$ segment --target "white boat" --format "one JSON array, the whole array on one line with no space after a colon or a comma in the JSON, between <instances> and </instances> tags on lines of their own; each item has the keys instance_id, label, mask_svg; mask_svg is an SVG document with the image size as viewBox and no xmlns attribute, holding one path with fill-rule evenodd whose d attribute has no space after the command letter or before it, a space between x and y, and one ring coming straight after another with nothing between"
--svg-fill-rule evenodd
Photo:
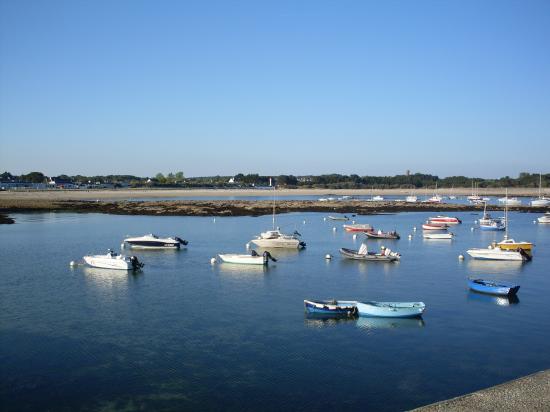
<instances>
[{"instance_id":1,"label":"white boat","mask_svg":"<svg viewBox=\"0 0 550 412\"><path fill-rule=\"evenodd\" d=\"M540 224L550 224L550 212L546 212L545 214L537 219Z\"/></svg>"},{"instance_id":2,"label":"white boat","mask_svg":"<svg viewBox=\"0 0 550 412\"><path fill-rule=\"evenodd\" d=\"M263 232L255 239L251 240L251 243L261 248L292 248L296 249L305 247L306 243L300 240L300 234L296 231L291 235L281 233L279 230L272 230Z\"/></svg>"},{"instance_id":3,"label":"white boat","mask_svg":"<svg viewBox=\"0 0 550 412\"><path fill-rule=\"evenodd\" d=\"M474 183L473 179L472 182L472 195L468 196L467 199L469 202L474 203L474 204L479 202L483 200L482 199L479 195L477 191L477 183Z\"/></svg>"},{"instance_id":4,"label":"white boat","mask_svg":"<svg viewBox=\"0 0 550 412\"><path fill-rule=\"evenodd\" d=\"M423 233L423 238L426 239L453 239L454 235L453 233L437 233L425 232L427 233Z\"/></svg>"},{"instance_id":5,"label":"white boat","mask_svg":"<svg viewBox=\"0 0 550 412\"><path fill-rule=\"evenodd\" d=\"M417 196L411 195L410 195L405 198L405 202L410 203L416 203L418 199L417 200Z\"/></svg>"},{"instance_id":6,"label":"white boat","mask_svg":"<svg viewBox=\"0 0 550 412\"><path fill-rule=\"evenodd\" d=\"M129 237L124 239L124 243L128 245L133 248L152 249L178 249L182 246L186 246L188 242L176 236L172 237L165 237L163 238L153 234L149 234L139 237Z\"/></svg>"},{"instance_id":7,"label":"white boat","mask_svg":"<svg viewBox=\"0 0 550 412\"><path fill-rule=\"evenodd\" d=\"M240 264L247 265L267 265L270 258L274 262L276 261L267 250L261 255L257 254L254 250L251 254L220 254L218 255L221 260L226 263Z\"/></svg>"},{"instance_id":8,"label":"white boat","mask_svg":"<svg viewBox=\"0 0 550 412\"><path fill-rule=\"evenodd\" d=\"M426 306L423 302L386 302L366 301L360 302L355 302L359 316L385 317L398 318L404 318L419 317L424 313Z\"/></svg>"},{"instance_id":9,"label":"white boat","mask_svg":"<svg viewBox=\"0 0 550 412\"><path fill-rule=\"evenodd\" d=\"M458 218L456 217L444 216L439 215L435 217L429 217L428 220L429 224L438 224L455 225L460 224L463 222Z\"/></svg>"},{"instance_id":10,"label":"white boat","mask_svg":"<svg viewBox=\"0 0 550 412\"><path fill-rule=\"evenodd\" d=\"M508 206L518 206L522 205L522 201L520 200L516 197L508 198L509 197L504 197L498 199L499 202L504 204Z\"/></svg>"},{"instance_id":11,"label":"white boat","mask_svg":"<svg viewBox=\"0 0 550 412\"><path fill-rule=\"evenodd\" d=\"M423 201L423 203L442 203L443 200L442 197L438 196L439 195L435 195Z\"/></svg>"},{"instance_id":12,"label":"white boat","mask_svg":"<svg viewBox=\"0 0 550 412\"><path fill-rule=\"evenodd\" d=\"M531 201L531 206L536 207L542 207L549 206L550 204L550 199L543 196L542 195L542 176L543 175L539 174L539 195L538 199L535 199Z\"/></svg>"},{"instance_id":13,"label":"white boat","mask_svg":"<svg viewBox=\"0 0 550 412\"><path fill-rule=\"evenodd\" d=\"M522 253L518 251L506 250L497 247L493 248L475 248L467 250L467 253L473 258L477 259L490 260L513 261L524 261L529 260L528 254L527 256L525 252Z\"/></svg>"},{"instance_id":14,"label":"white boat","mask_svg":"<svg viewBox=\"0 0 550 412\"><path fill-rule=\"evenodd\" d=\"M272 221L272 229L261 233L256 239L251 240L251 243L261 248L285 248L296 249L305 247L306 243L300 240L300 234L296 231L291 235L282 233L279 228L275 229L275 186L273 186L273 198Z\"/></svg>"},{"instance_id":15,"label":"white boat","mask_svg":"<svg viewBox=\"0 0 550 412\"><path fill-rule=\"evenodd\" d=\"M378 195L371 198L373 199L370 200L375 201L383 201L384 199L384 197Z\"/></svg>"},{"instance_id":16,"label":"white boat","mask_svg":"<svg viewBox=\"0 0 550 412\"><path fill-rule=\"evenodd\" d=\"M136 256L132 256L128 257L124 255L120 255L110 250L104 255L88 255L83 257L84 260L89 266L93 267L106 269L129 270L135 270L140 269L143 265Z\"/></svg>"}]
</instances>

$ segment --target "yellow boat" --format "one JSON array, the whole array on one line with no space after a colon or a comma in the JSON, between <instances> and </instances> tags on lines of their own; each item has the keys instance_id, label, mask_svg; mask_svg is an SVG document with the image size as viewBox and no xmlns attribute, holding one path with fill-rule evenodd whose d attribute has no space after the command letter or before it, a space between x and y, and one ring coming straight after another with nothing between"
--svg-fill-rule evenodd
<instances>
[{"instance_id":1,"label":"yellow boat","mask_svg":"<svg viewBox=\"0 0 550 412\"><path fill-rule=\"evenodd\" d=\"M513 239L506 239L502 241L497 243L492 247L498 247L503 250L515 250L522 249L530 255L532 255L533 243L524 241L517 242Z\"/></svg>"}]
</instances>

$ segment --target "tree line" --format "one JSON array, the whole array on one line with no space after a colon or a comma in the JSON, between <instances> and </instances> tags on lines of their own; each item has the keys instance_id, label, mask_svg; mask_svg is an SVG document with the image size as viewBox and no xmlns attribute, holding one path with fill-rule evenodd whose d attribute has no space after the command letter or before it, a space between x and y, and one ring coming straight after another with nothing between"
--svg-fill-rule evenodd
<instances>
[{"instance_id":1,"label":"tree line","mask_svg":"<svg viewBox=\"0 0 550 412\"><path fill-rule=\"evenodd\" d=\"M435 187L449 189L453 187L470 187L474 186L482 188L523 187L539 187L539 174L523 172L514 178L507 176L495 179L490 179L462 176L455 176L440 178L435 175L418 173L390 176L368 176L333 174L298 176L291 175L265 176L257 174L247 174L239 173L233 176L184 177L183 172L171 172L166 174L158 173L153 177L141 177L130 175L116 175L94 176L74 175L76 176L60 175L55 178L78 185L97 184L111 184L115 186L146 187L179 187L198 188L251 187L265 187L271 184L281 187L294 188L356 189L363 188L385 189L390 188L408 188L415 189ZM36 183L45 183L48 179L42 172L32 172L17 176L5 171L0 176L0 182L12 181ZM542 174L542 187L550 187L550 174Z\"/></svg>"}]
</instances>

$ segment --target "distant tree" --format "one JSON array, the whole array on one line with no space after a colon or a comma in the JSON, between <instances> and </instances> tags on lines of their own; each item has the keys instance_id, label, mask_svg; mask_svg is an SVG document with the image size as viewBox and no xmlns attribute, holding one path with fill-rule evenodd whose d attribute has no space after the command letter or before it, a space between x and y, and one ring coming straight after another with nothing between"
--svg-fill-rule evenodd
<instances>
[{"instance_id":1,"label":"distant tree","mask_svg":"<svg viewBox=\"0 0 550 412\"><path fill-rule=\"evenodd\" d=\"M176 180L181 181L184 179L184 173L180 171L175 174L175 176Z\"/></svg>"},{"instance_id":2,"label":"distant tree","mask_svg":"<svg viewBox=\"0 0 550 412\"><path fill-rule=\"evenodd\" d=\"M165 184L166 182L166 177L160 172L156 174L155 179L161 184Z\"/></svg>"},{"instance_id":3,"label":"distant tree","mask_svg":"<svg viewBox=\"0 0 550 412\"><path fill-rule=\"evenodd\" d=\"M39 172L32 172L24 176L23 174L21 177L23 181L25 181L33 183L42 183L45 181L45 177L43 173Z\"/></svg>"}]
</instances>

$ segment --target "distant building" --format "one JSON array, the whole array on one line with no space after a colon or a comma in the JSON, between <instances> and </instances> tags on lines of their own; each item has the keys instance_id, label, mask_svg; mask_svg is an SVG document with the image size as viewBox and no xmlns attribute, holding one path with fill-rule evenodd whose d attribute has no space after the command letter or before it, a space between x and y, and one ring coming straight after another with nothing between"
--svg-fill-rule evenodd
<instances>
[{"instance_id":1,"label":"distant building","mask_svg":"<svg viewBox=\"0 0 550 412\"><path fill-rule=\"evenodd\" d=\"M235 184L235 178L233 177L229 179L228 182L230 184Z\"/></svg>"},{"instance_id":2,"label":"distant building","mask_svg":"<svg viewBox=\"0 0 550 412\"><path fill-rule=\"evenodd\" d=\"M79 188L79 186L73 182L67 179L65 179L58 177L52 177L48 179L47 185L51 188L70 189L74 189Z\"/></svg>"}]
</instances>

